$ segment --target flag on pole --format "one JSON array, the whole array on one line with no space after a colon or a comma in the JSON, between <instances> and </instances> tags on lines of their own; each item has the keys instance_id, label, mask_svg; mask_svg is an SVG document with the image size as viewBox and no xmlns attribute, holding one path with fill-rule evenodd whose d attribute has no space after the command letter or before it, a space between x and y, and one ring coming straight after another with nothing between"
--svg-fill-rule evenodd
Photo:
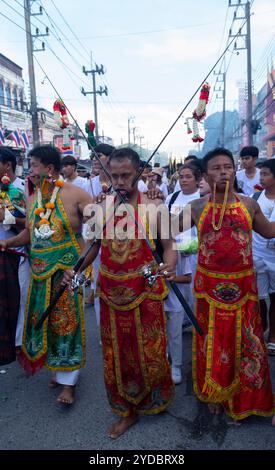
<instances>
[{"instance_id":1,"label":"flag on pole","mask_svg":"<svg viewBox=\"0 0 275 470\"><path fill-rule=\"evenodd\" d=\"M19 131L20 135L20 141L21 145L25 150L29 148L30 145L28 136L26 132L26 131L22 130L24 131Z\"/></svg>"},{"instance_id":2,"label":"flag on pole","mask_svg":"<svg viewBox=\"0 0 275 470\"><path fill-rule=\"evenodd\" d=\"M20 137L18 131L14 130L16 131L12 131L6 138L9 140L11 140L16 144L14 145L18 148L19 147L21 143L20 141Z\"/></svg>"}]
</instances>

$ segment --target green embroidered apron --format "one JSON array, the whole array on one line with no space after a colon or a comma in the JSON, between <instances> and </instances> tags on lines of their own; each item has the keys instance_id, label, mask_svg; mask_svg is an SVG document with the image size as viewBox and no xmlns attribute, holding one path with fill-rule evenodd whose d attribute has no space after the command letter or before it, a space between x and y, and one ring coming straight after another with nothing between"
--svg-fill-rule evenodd
<instances>
[{"instance_id":1,"label":"green embroidered apron","mask_svg":"<svg viewBox=\"0 0 275 470\"><path fill-rule=\"evenodd\" d=\"M26 370L33 374L45 365L49 370L59 371L72 371L83 367L85 360L85 341L83 299L83 292L71 293L67 288L41 329L37 332L34 327L41 316L48 306L52 297L59 288L63 275L63 270L72 269L80 255L80 248L65 211L59 193L50 220L54 233L50 239L46 240L37 239L34 234L34 229L41 218L34 213L38 205L37 200L29 213L31 239L30 260L31 274L26 310L22 351L20 357L20 362Z\"/></svg>"}]
</instances>

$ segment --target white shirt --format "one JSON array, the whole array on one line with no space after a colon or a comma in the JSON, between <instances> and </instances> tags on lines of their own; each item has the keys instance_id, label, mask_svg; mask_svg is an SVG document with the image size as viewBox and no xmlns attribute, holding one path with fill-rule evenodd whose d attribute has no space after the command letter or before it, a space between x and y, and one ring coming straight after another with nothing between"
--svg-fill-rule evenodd
<instances>
[{"instance_id":1,"label":"white shirt","mask_svg":"<svg viewBox=\"0 0 275 470\"><path fill-rule=\"evenodd\" d=\"M243 170L237 171L236 175L238 183L238 185L245 195L249 196L253 194L255 191L255 185L261 184L260 183L260 169L256 167L256 173L254 177L249 179L246 175L245 170Z\"/></svg>"},{"instance_id":2,"label":"white shirt","mask_svg":"<svg viewBox=\"0 0 275 470\"><path fill-rule=\"evenodd\" d=\"M257 233L253 231L253 256L259 257L272 264L272 269L274 269L275 261L275 239L270 240L263 237ZM259 197L257 201L260 206L263 213L266 218L270 221L275 221L275 199L268 199L265 195L265 191L263 191Z\"/></svg>"},{"instance_id":3,"label":"white shirt","mask_svg":"<svg viewBox=\"0 0 275 470\"><path fill-rule=\"evenodd\" d=\"M174 202L171 207L170 213L173 214L179 214L180 211L190 202L195 199L199 199L200 197L200 193L198 189L195 193L190 194L186 195L181 191ZM191 241L192 239L197 237L197 231L196 227L192 227L192 228L177 236L176 239L177 243L183 243ZM165 202L166 206L168 207L173 194L170 194L167 198ZM190 220L190 225L191 223L191 218Z\"/></svg>"},{"instance_id":4,"label":"white shirt","mask_svg":"<svg viewBox=\"0 0 275 470\"><path fill-rule=\"evenodd\" d=\"M168 195L168 189L166 184L164 183L162 183L162 184L158 186L159 190L160 190L166 198Z\"/></svg>"},{"instance_id":5,"label":"white shirt","mask_svg":"<svg viewBox=\"0 0 275 470\"><path fill-rule=\"evenodd\" d=\"M138 182L138 191L144 193L148 192L148 188L145 182L141 179Z\"/></svg>"},{"instance_id":6,"label":"white shirt","mask_svg":"<svg viewBox=\"0 0 275 470\"><path fill-rule=\"evenodd\" d=\"M98 175L94 177L89 179L90 180L86 180L86 184L85 189L93 198L98 196L98 195L102 193L102 184L101 184L99 175Z\"/></svg>"},{"instance_id":7,"label":"white shirt","mask_svg":"<svg viewBox=\"0 0 275 470\"><path fill-rule=\"evenodd\" d=\"M76 186L82 188L80 189L86 190L87 179L79 176L78 176L73 180L65 179L65 182L70 183Z\"/></svg>"},{"instance_id":8,"label":"white shirt","mask_svg":"<svg viewBox=\"0 0 275 470\"><path fill-rule=\"evenodd\" d=\"M174 189L174 192L180 191L181 189L179 181L177 181Z\"/></svg>"},{"instance_id":9,"label":"white shirt","mask_svg":"<svg viewBox=\"0 0 275 470\"><path fill-rule=\"evenodd\" d=\"M172 205L169 213L175 214L179 213L188 203L195 199L200 198L200 193L198 189L195 193L187 195L183 194L181 191ZM190 264L190 256L184 256L178 251L178 260L176 268L176 274L181 275L185 274L192 273L192 270ZM173 312L182 310L182 307L179 301L173 291L169 287L169 294L165 302L165 310L168 311ZM183 233L176 236L176 241L178 244L188 242L197 237L197 231L196 227L192 227L191 229L186 231ZM177 285L184 297L190 299L190 285L188 284L177 283ZM168 207L173 194L170 194L166 199L165 203Z\"/></svg>"}]
</instances>

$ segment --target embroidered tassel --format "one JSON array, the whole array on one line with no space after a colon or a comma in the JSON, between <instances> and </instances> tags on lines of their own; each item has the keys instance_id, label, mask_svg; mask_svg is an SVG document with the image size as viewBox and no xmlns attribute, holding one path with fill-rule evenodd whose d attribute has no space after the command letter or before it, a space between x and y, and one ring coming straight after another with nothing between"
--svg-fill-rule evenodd
<instances>
[{"instance_id":1,"label":"embroidered tassel","mask_svg":"<svg viewBox=\"0 0 275 470\"><path fill-rule=\"evenodd\" d=\"M216 384L210 384L206 382L205 383L202 390L202 394L206 395L207 397L211 403L222 403L229 400L233 398L234 394L239 390L240 384L239 379L238 379L231 384L231 386L225 389L221 387Z\"/></svg>"}]
</instances>

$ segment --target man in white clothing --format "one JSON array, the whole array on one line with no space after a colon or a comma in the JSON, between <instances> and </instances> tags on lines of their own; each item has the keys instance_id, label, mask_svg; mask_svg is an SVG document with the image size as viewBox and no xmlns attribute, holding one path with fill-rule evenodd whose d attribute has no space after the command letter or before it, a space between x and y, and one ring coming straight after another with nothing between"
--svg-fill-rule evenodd
<instances>
[{"instance_id":1,"label":"man in white clothing","mask_svg":"<svg viewBox=\"0 0 275 470\"><path fill-rule=\"evenodd\" d=\"M82 189L86 190L87 183L87 179L82 177L78 176L77 171L77 160L72 156L67 156L63 157L61 162L62 168L62 173L64 177L65 181L65 182L73 184L76 186L80 187Z\"/></svg>"},{"instance_id":2,"label":"man in white clothing","mask_svg":"<svg viewBox=\"0 0 275 470\"><path fill-rule=\"evenodd\" d=\"M173 291L170 288L168 297L165 301L165 310L167 317L167 332L169 352L171 358L172 368L172 379L175 384L181 383L182 379L182 374L181 370L182 362L182 326L189 323L184 311ZM176 240L179 250L175 281L192 309L194 309L194 302L191 288L192 278L192 269L195 274L197 255L190 252L191 243L197 239L197 230L193 226L191 229L177 236ZM192 165L182 165L179 172L180 191L170 194L167 198L165 203L168 207L171 214L179 214L190 201L200 198L200 194L198 186L201 176L200 170ZM190 254L186 253L183 248L189 250Z\"/></svg>"},{"instance_id":3,"label":"man in white clothing","mask_svg":"<svg viewBox=\"0 0 275 470\"><path fill-rule=\"evenodd\" d=\"M254 146L246 146L248 147L243 147L240 153L241 162L243 169L236 172L236 176L239 188L242 190L245 195L250 196L256 191L258 186L260 182L260 170L256 166L257 159L259 154L258 148Z\"/></svg>"},{"instance_id":4,"label":"man in white clothing","mask_svg":"<svg viewBox=\"0 0 275 470\"><path fill-rule=\"evenodd\" d=\"M148 176L152 169L152 166L144 161L141 161L142 166L143 170L139 181L138 182L138 188L139 192L146 193L148 192L148 188L147 184Z\"/></svg>"},{"instance_id":5,"label":"man in white clothing","mask_svg":"<svg viewBox=\"0 0 275 470\"><path fill-rule=\"evenodd\" d=\"M110 188L110 181L108 177L102 167L103 166L104 168L108 169L108 161L111 154L116 148L108 144L100 143L94 149L102 164L102 166L101 165L96 157L91 156L92 160L92 165L93 171L97 174L92 178L90 178L87 182L85 190L90 194L92 198L96 198L99 194L107 192Z\"/></svg>"},{"instance_id":6,"label":"man in white clothing","mask_svg":"<svg viewBox=\"0 0 275 470\"><path fill-rule=\"evenodd\" d=\"M259 294L262 321L264 330L267 328L267 309L266 300L270 298L269 319L269 333L267 346L269 355L275 355L275 239L268 240L257 233L253 231L253 257L257 275L257 282ZM275 160L271 159L262 164L260 172L260 182L264 190L254 194L253 198L257 200L265 217L270 221L275 221Z\"/></svg>"}]
</instances>

